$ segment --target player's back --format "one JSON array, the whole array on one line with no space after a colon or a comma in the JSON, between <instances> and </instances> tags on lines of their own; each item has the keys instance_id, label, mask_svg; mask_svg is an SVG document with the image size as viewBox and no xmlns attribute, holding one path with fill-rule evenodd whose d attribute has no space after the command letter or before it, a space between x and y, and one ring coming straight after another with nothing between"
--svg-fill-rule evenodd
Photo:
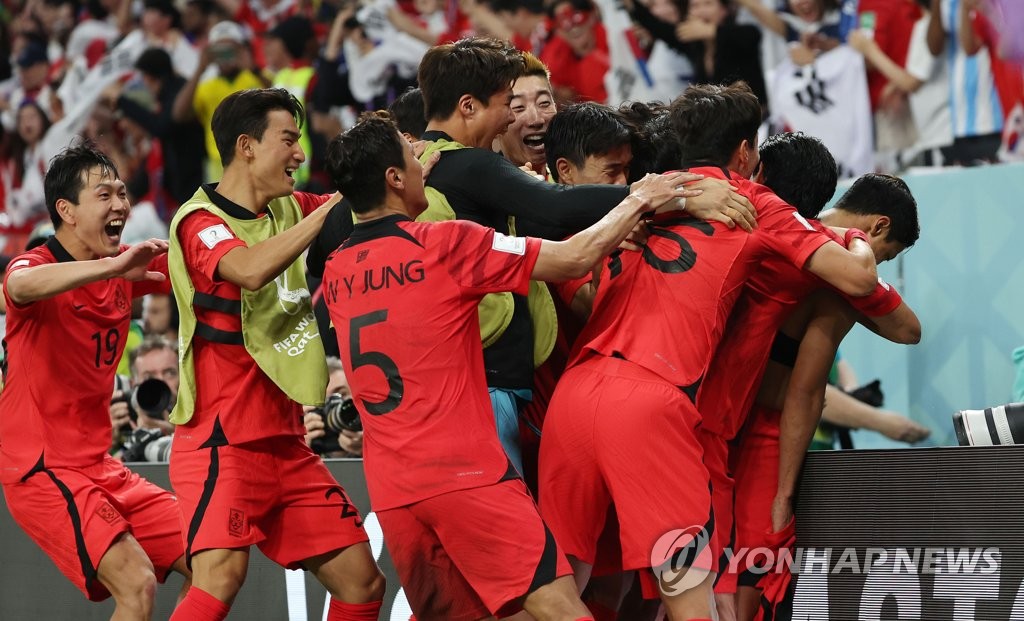
<instances>
[{"instance_id":1,"label":"player's back","mask_svg":"<svg viewBox=\"0 0 1024 621\"><path fill-rule=\"evenodd\" d=\"M768 256L752 273L727 323L724 335L713 358L698 398L698 407L702 415L705 428L729 439L737 434L754 402L778 330L785 319L805 296L824 285L823 281L779 255ZM798 220L832 238L817 221L805 221L797 215Z\"/></svg>"},{"instance_id":2,"label":"player's back","mask_svg":"<svg viewBox=\"0 0 1024 621\"><path fill-rule=\"evenodd\" d=\"M399 506L453 490L493 484L505 476L509 465L498 440L485 381L477 305L483 294L503 290L525 290L540 242L504 237L471 222L416 223L402 216L390 216L356 226L352 236L327 261L323 285L330 316L339 336L341 356L364 427L368 485L375 510Z\"/></svg>"}]
</instances>

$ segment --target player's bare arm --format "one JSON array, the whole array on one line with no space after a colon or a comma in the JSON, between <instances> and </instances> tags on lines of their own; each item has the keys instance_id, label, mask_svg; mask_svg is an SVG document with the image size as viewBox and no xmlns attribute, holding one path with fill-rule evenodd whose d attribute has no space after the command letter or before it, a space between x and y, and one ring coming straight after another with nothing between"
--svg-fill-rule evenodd
<instances>
[{"instance_id":1,"label":"player's bare arm","mask_svg":"<svg viewBox=\"0 0 1024 621\"><path fill-rule=\"evenodd\" d=\"M282 273L310 244L319 232L327 215L333 206L342 199L336 192L333 196L292 228L250 247L238 247L226 253L218 263L217 273L220 278L247 290L254 291L260 289Z\"/></svg>"},{"instance_id":2,"label":"player's bare arm","mask_svg":"<svg viewBox=\"0 0 1024 621\"><path fill-rule=\"evenodd\" d=\"M6 282L7 293L15 304L26 304L45 299L90 283L111 278L119 277L134 281L143 280L163 281L167 276L158 272L150 271L148 267L154 258L167 252L168 245L165 240L152 239L135 245L117 256L83 261L41 265L12 271Z\"/></svg>"},{"instance_id":3,"label":"player's bare arm","mask_svg":"<svg viewBox=\"0 0 1024 621\"><path fill-rule=\"evenodd\" d=\"M826 243L811 255L804 268L819 277L846 294L857 297L872 294L877 283L877 267L875 257L871 247L862 234L855 236L846 233L846 230L838 229L838 233L846 235L848 247L844 249L841 244L833 242Z\"/></svg>"},{"instance_id":4,"label":"player's bare arm","mask_svg":"<svg viewBox=\"0 0 1024 621\"><path fill-rule=\"evenodd\" d=\"M538 259L532 273L533 280L556 281L583 277L599 261L618 246L626 237L637 223L642 214L657 208L679 209L676 199L693 196L695 191L681 187L684 183L701 178L697 175L679 172L665 175L650 175L635 183L629 195L596 224L563 242L543 241Z\"/></svg>"},{"instance_id":5,"label":"player's bare arm","mask_svg":"<svg viewBox=\"0 0 1024 621\"><path fill-rule=\"evenodd\" d=\"M862 315L858 317L858 322L882 337L895 343L912 345L920 342L922 333L921 324L915 312L904 301L897 308L888 314L877 317L867 317Z\"/></svg>"},{"instance_id":6,"label":"player's bare arm","mask_svg":"<svg viewBox=\"0 0 1024 621\"><path fill-rule=\"evenodd\" d=\"M814 316L807 325L790 379L780 419L779 454L779 476L777 493L772 508L772 527L776 533L792 519L792 499L806 452L820 419L824 401L827 378L840 343L854 323L850 308L838 298L831 296L821 297Z\"/></svg>"}]
</instances>

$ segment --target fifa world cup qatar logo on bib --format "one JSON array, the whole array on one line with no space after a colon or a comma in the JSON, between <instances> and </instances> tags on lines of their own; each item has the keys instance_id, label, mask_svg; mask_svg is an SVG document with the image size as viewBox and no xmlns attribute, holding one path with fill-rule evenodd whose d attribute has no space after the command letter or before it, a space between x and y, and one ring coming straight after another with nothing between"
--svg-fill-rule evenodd
<instances>
[{"instance_id":1,"label":"fifa world cup qatar logo on bib","mask_svg":"<svg viewBox=\"0 0 1024 621\"><path fill-rule=\"evenodd\" d=\"M705 527L693 525L685 528L672 530L665 533L656 541L652 549L650 559L652 569L659 582L659 588L665 595L676 596L700 585L711 572L713 558L710 546L710 535Z\"/></svg>"}]
</instances>

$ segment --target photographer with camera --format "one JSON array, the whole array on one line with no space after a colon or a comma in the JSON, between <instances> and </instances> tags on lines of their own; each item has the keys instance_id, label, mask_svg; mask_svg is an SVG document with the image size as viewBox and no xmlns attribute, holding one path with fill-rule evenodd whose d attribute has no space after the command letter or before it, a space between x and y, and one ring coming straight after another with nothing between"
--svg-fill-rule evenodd
<instances>
[{"instance_id":1,"label":"photographer with camera","mask_svg":"<svg viewBox=\"0 0 1024 621\"><path fill-rule=\"evenodd\" d=\"M162 337L150 337L130 353L132 375L131 386L123 386L123 378L118 377L115 382L115 388L110 407L110 416L114 432L112 452L126 462L141 461L168 461L174 426L166 419L177 397L178 385L178 360L176 344Z\"/></svg>"},{"instance_id":2,"label":"photographer with camera","mask_svg":"<svg viewBox=\"0 0 1024 621\"><path fill-rule=\"evenodd\" d=\"M305 407L304 412L303 423L306 429L305 440L312 450L323 457L340 458L361 458L363 449L363 434L361 421L352 400L351 391L339 358L331 356L326 359L329 375L325 405L321 408Z\"/></svg>"}]
</instances>

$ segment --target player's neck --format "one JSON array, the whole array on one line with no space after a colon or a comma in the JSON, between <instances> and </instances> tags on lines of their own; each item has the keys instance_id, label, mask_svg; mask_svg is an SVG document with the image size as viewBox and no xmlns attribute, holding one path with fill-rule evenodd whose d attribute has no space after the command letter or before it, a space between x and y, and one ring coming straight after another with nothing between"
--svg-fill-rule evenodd
<instances>
[{"instance_id":1,"label":"player's neck","mask_svg":"<svg viewBox=\"0 0 1024 621\"><path fill-rule=\"evenodd\" d=\"M262 213L272 199L278 197L266 196L257 190L256 185L242 169L230 168L225 170L222 178L216 188L217 193L243 208L255 214Z\"/></svg>"},{"instance_id":2,"label":"player's neck","mask_svg":"<svg viewBox=\"0 0 1024 621\"><path fill-rule=\"evenodd\" d=\"M490 149L492 145L487 141L482 141L481 139L474 137L473 132L470 127L458 113L454 113L449 119L429 121L427 126L426 131L440 131L445 133L454 141L468 147L474 147Z\"/></svg>"},{"instance_id":3,"label":"player's neck","mask_svg":"<svg viewBox=\"0 0 1024 621\"><path fill-rule=\"evenodd\" d=\"M371 210L355 215L358 224L367 223L387 217L397 215L409 218L413 217L405 206L401 201L391 200L389 196L384 202Z\"/></svg>"},{"instance_id":4,"label":"player's neck","mask_svg":"<svg viewBox=\"0 0 1024 621\"><path fill-rule=\"evenodd\" d=\"M65 250L72 257L77 261L93 260L101 257L93 252L82 240L77 237L72 229L65 223L56 231L55 236L56 240Z\"/></svg>"}]
</instances>

